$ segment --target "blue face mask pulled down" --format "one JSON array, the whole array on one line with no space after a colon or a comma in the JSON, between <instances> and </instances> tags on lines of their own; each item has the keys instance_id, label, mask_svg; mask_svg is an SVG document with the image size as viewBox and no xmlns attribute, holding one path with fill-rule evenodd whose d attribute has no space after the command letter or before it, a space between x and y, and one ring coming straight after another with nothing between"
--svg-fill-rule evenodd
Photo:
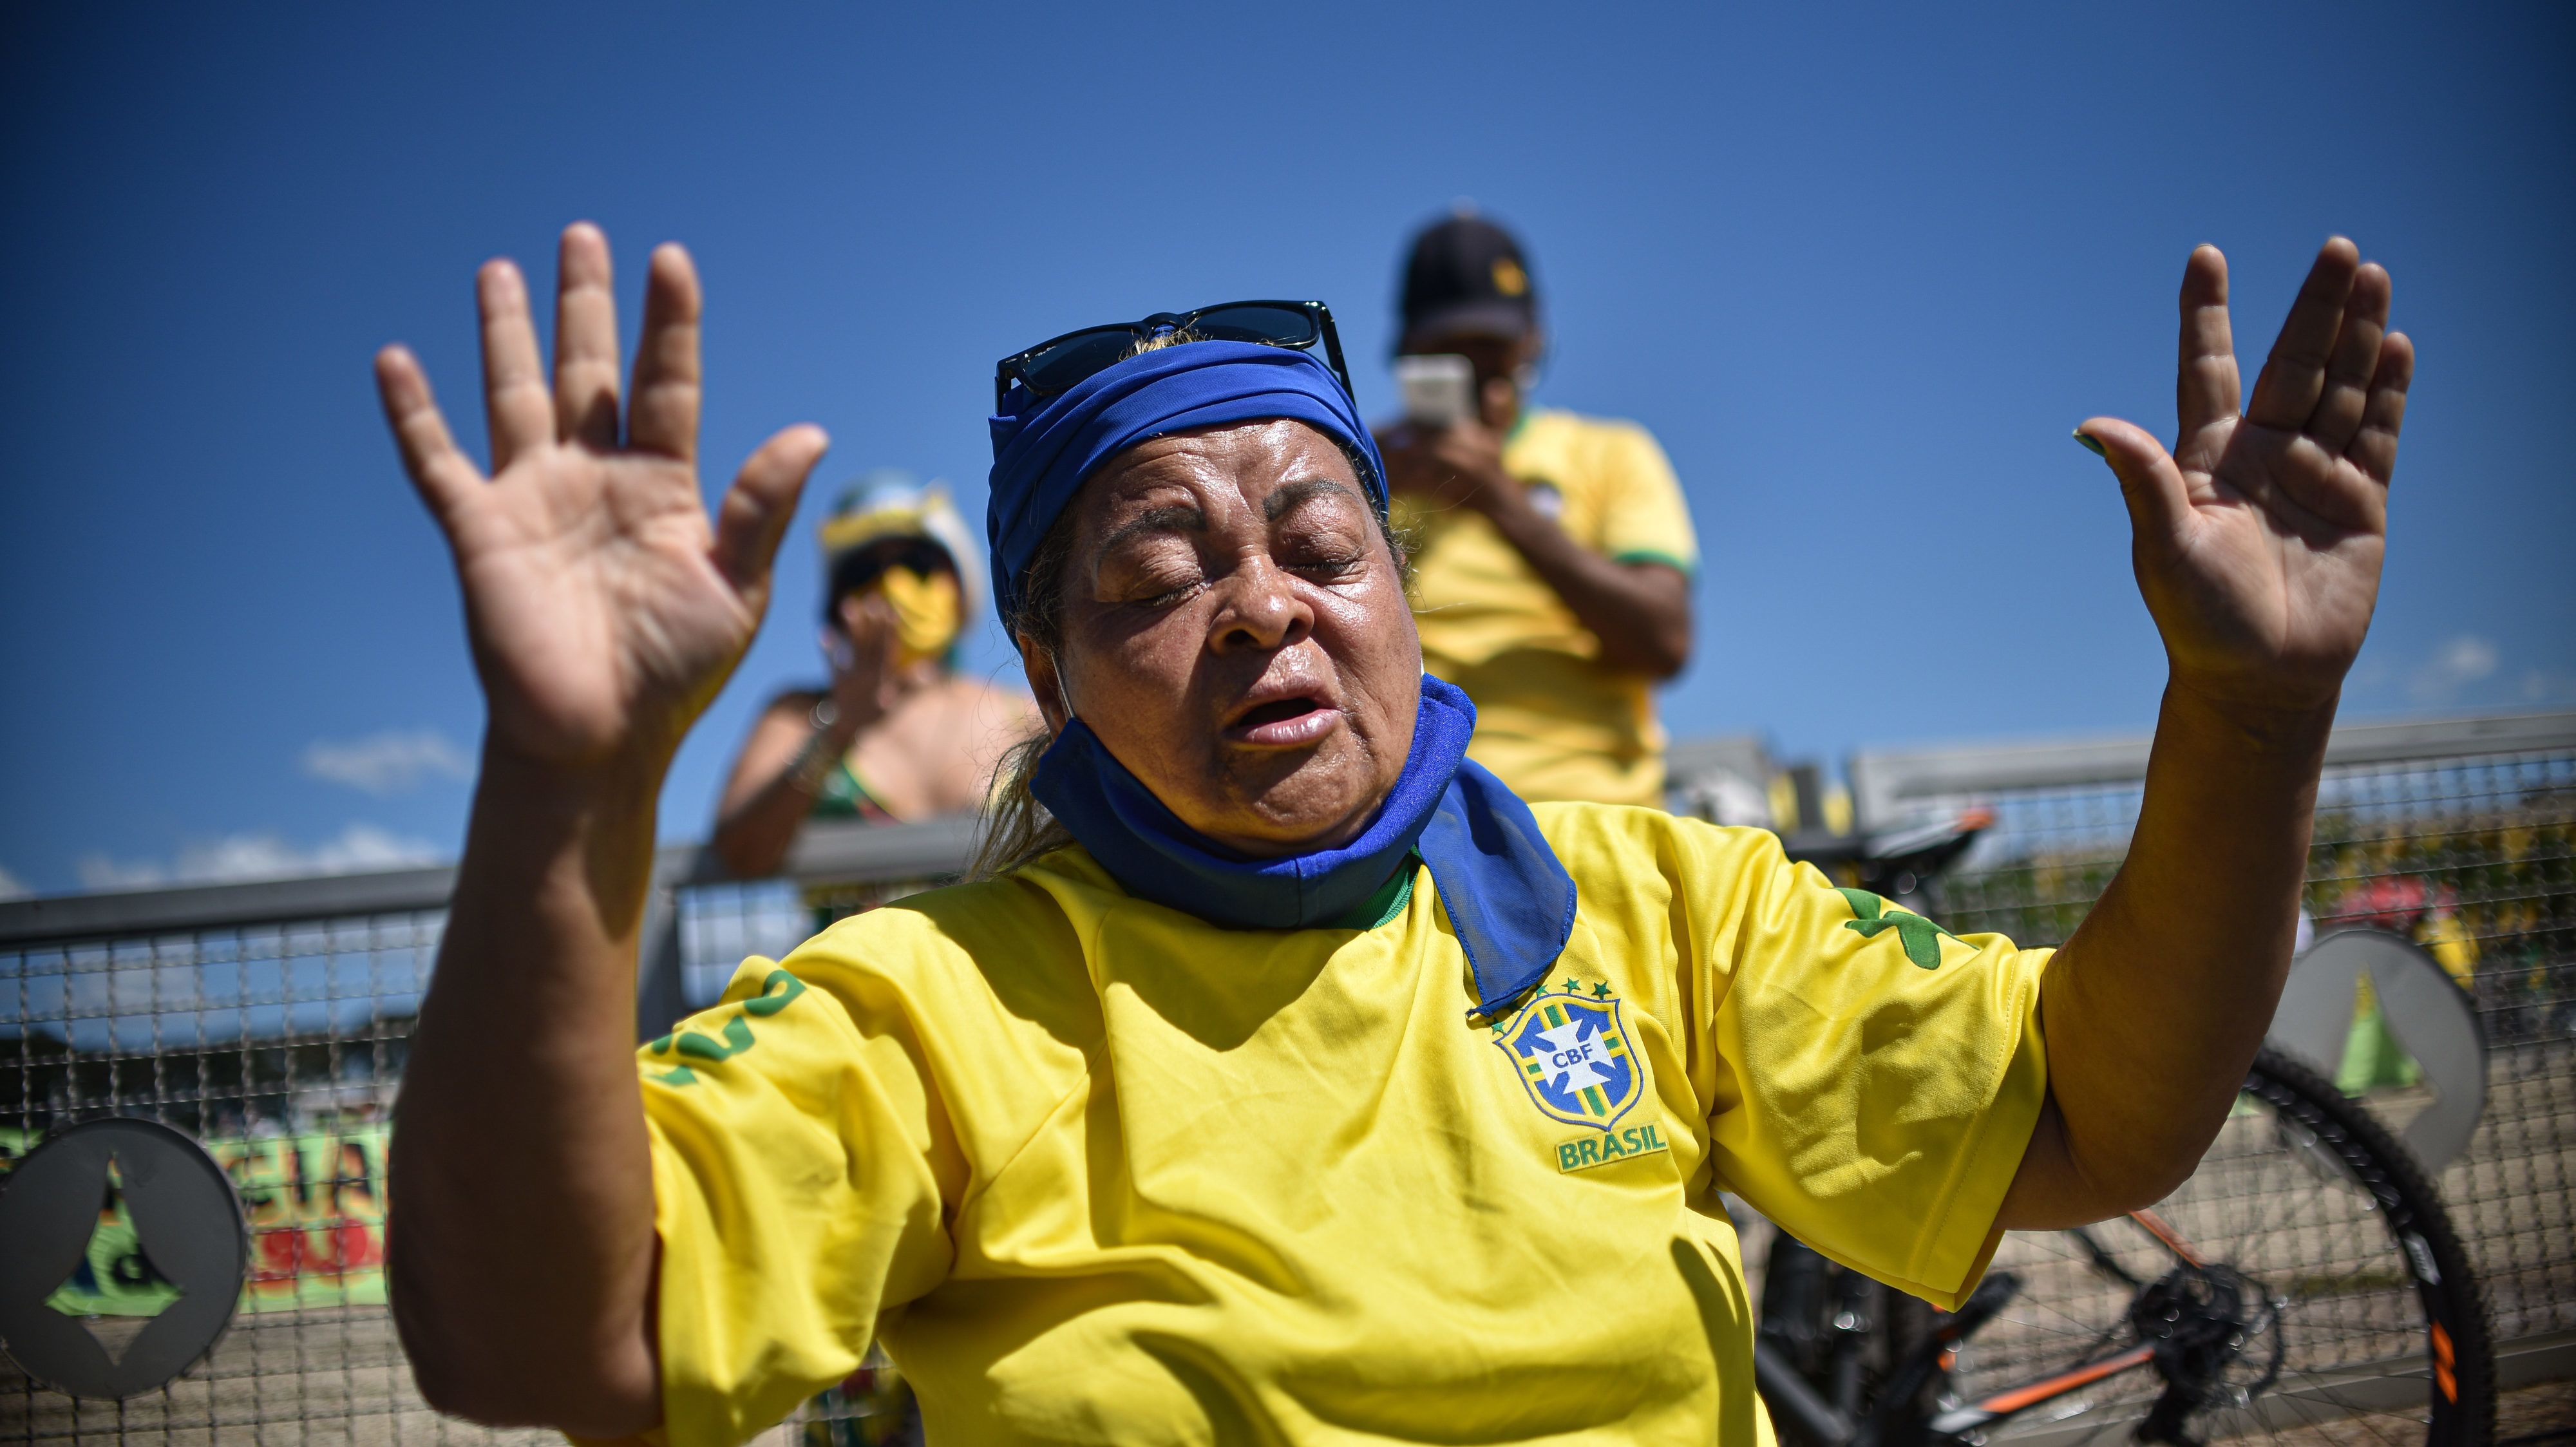
<instances>
[{"instance_id":1,"label":"blue face mask pulled down","mask_svg":"<svg viewBox=\"0 0 2576 1447\"><path fill-rule=\"evenodd\" d=\"M1347 915L1377 892L1414 853L1422 858L1472 969L1480 1016L1493 1016L1544 978L1569 939L1577 904L1575 884L1542 836L1528 806L1464 752L1474 724L1474 705L1453 684L1425 675L1411 753L1380 813L1358 839L1340 848L1266 860L1245 860L1189 828L1124 767L1080 719L1071 720L1040 758L1031 790L1129 893L1226 927L1279 930L1321 927Z\"/></svg>"}]
</instances>

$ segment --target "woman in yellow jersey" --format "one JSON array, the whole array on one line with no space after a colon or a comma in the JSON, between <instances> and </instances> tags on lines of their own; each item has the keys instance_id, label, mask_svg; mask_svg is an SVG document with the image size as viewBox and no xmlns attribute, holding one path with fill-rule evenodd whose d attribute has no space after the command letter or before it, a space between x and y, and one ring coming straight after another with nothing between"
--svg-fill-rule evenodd
<instances>
[{"instance_id":1,"label":"woman in yellow jersey","mask_svg":"<svg viewBox=\"0 0 2576 1447\"><path fill-rule=\"evenodd\" d=\"M903 821L974 810L984 802L1001 752L1033 728L1038 718L1027 697L955 671L955 650L982 585L973 543L942 485L919 486L904 474L880 470L846 492L819 529L826 583L823 642L834 673L826 690L788 690L772 700L752 727L725 789L711 843L734 875L750 879L776 871L807 817Z\"/></svg>"},{"instance_id":2,"label":"woman in yellow jersey","mask_svg":"<svg viewBox=\"0 0 2576 1447\"><path fill-rule=\"evenodd\" d=\"M1522 803L1462 755L1472 713L1456 691L1423 678L1376 460L1319 305L1248 303L1069 335L1005 360L993 429L992 579L1053 737L1023 758L1000 873L845 920L779 961L747 961L720 1003L636 1054L624 1035L658 788L672 750L751 636L765 603L769 560L824 438L792 427L754 452L709 524L696 485L698 285L676 246L655 252L624 440L618 439L605 239L585 225L565 234L555 388L544 388L519 273L497 261L481 277L495 469L489 483L454 447L411 355L388 348L378 377L409 471L457 551L490 718L473 822L394 1137L393 1304L423 1390L437 1406L489 1420L689 1444L744 1440L883 1343L915 1385L934 1441L1766 1441L1727 1187L1835 1257L1943 1303L1969 1290L2002 1229L2078 1223L2153 1200L2189 1171L2227 1112L2287 967L2314 785L2341 678L2367 630L2411 348L2385 329L2389 279L2339 238L2324 248L2242 412L2216 251L2195 252L2184 275L2180 443L2104 417L2079 429L2121 477L2140 582L2171 659L2146 798L2127 867L2071 942L2054 955L1940 929L1784 861L1774 840L1633 807Z\"/></svg>"}]
</instances>

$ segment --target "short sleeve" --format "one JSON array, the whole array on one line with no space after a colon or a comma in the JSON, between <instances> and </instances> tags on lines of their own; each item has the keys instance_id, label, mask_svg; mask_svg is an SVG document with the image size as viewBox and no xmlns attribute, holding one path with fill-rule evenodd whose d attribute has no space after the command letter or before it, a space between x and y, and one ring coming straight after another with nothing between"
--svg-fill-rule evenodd
<instances>
[{"instance_id":1,"label":"short sleeve","mask_svg":"<svg viewBox=\"0 0 2576 1447\"><path fill-rule=\"evenodd\" d=\"M2018 949L1999 934L1958 937L1865 891L1838 888L1811 866L1788 862L1775 839L1762 835L1759 847L1743 851L1737 898L1716 913L1715 964L1729 974L1712 1020L1718 1070L1708 1129L1717 1181L1829 1258L1951 1309L1973 1289L2000 1237L1997 1217L2047 1096L2047 1073L2038 1015L2039 984L2050 951Z\"/></svg>"},{"instance_id":2,"label":"short sleeve","mask_svg":"<svg viewBox=\"0 0 2576 1447\"><path fill-rule=\"evenodd\" d=\"M922 1295L943 1279L951 1260L940 1180L955 1150L905 1018L844 966L794 955L783 964L747 960L721 1001L639 1052L660 1244L658 1319L665 1439L675 1445L743 1442L861 1365L880 1313Z\"/></svg>"},{"instance_id":3,"label":"short sleeve","mask_svg":"<svg viewBox=\"0 0 2576 1447\"><path fill-rule=\"evenodd\" d=\"M1635 424L1619 424L1606 428L1601 443L1607 481L1602 518L1602 551L1617 562L1665 562L1689 574L1696 571L1699 559L1694 530L1684 494L1666 454L1651 434Z\"/></svg>"}]
</instances>

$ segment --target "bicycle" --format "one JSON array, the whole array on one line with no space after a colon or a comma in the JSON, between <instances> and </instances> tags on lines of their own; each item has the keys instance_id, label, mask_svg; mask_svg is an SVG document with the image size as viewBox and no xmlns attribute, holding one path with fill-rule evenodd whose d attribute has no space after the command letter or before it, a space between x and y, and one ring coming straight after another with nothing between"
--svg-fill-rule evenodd
<instances>
[{"instance_id":1,"label":"bicycle","mask_svg":"<svg viewBox=\"0 0 2576 1447\"><path fill-rule=\"evenodd\" d=\"M2124 1439L2192 1447L2220 1438L2267 1437L2485 1447L2493 1440L2496 1385L2484 1297L2433 1183L2381 1122L2309 1067L2266 1047L2253 1064L2232 1114L2193 1176L2155 1208L2071 1231L2008 1234L1985 1280L1956 1313L1943 1313L1828 1260L1781 1232L1765 1264L1756 1380L1777 1426L1805 1447L1964 1447L1998 1437L2035 1447ZM1873 837L1792 836L1791 853L1928 915L1941 877L1992 820L1981 812Z\"/></svg>"}]
</instances>

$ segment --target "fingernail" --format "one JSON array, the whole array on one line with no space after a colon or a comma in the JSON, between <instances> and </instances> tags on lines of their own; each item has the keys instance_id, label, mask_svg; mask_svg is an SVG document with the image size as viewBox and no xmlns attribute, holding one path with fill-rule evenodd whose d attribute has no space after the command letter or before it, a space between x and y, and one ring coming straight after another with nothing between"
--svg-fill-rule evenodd
<instances>
[{"instance_id":1,"label":"fingernail","mask_svg":"<svg viewBox=\"0 0 2576 1447\"><path fill-rule=\"evenodd\" d=\"M2079 444L2096 455L2107 459L2107 451L2099 441L2077 430L2072 435Z\"/></svg>"}]
</instances>

